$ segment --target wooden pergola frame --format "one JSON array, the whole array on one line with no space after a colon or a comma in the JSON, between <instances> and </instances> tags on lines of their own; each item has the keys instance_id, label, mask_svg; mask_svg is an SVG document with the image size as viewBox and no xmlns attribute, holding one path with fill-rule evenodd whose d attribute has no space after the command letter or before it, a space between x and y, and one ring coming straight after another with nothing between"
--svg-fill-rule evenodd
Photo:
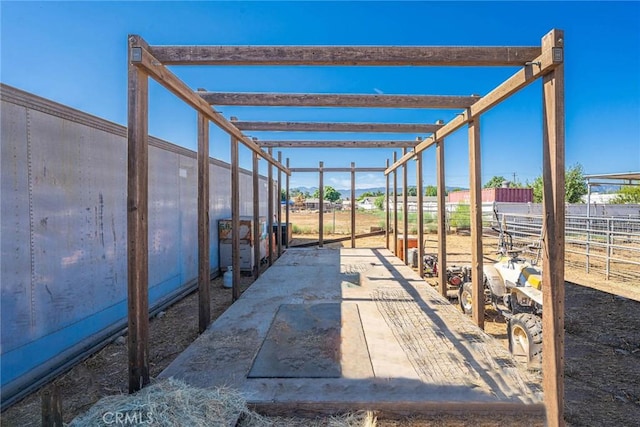
<instances>
[{"instance_id":1,"label":"wooden pergola frame","mask_svg":"<svg viewBox=\"0 0 640 427\"><path fill-rule=\"evenodd\" d=\"M198 274L200 301L199 330L204 331L210 321L208 289L209 277L208 147L209 143L208 122L212 122L229 134L231 139L232 227L236 230L239 224L239 186L238 144L242 143L253 152L254 217L257 211L258 159L262 158L269 163L269 232L272 228L273 196L272 167L278 168L278 188L281 188L281 172L287 175L287 190L291 168L283 165L280 152L277 160L272 157L272 147L330 146L328 141L256 141L244 135L242 130L431 133L426 139L412 144L396 141L342 141L342 147L371 146L403 149L403 156L398 160L394 150L392 163L385 166L387 194L393 174L394 204L397 208L397 168L403 167L405 210L404 233L406 237L406 163L412 159L417 160L417 185L422 186L422 152L432 146L436 146L436 160L439 216L444 219L444 139L464 126L468 125L472 245L473 309L475 323L483 327L482 278L480 121L481 115L537 79L542 78L543 122L544 239L542 252L544 313L543 322L543 388L547 422L549 426L563 425L564 383L564 186L565 140L563 31L554 29L543 37L540 46L516 47L447 47L331 46L149 46L140 36L132 35L128 37L128 235L129 391L134 392L149 383L148 344L148 76L154 79L198 112ZM168 69L166 65L233 65L458 66L517 66L521 69L483 97L473 96L268 94L241 94L193 91ZM463 108L463 112L444 125L341 123L246 122L227 120L210 105L296 106L419 108ZM440 220L438 230L438 252L440 266L446 266L446 243L444 221ZM233 298L239 297L238 274L234 274ZM439 289L444 295L446 287L444 274L439 274ZM322 193L322 173L331 170L319 162L320 188ZM239 254L239 240L233 238L233 252ZM239 262L237 255L233 257L233 269L238 271ZM270 238L269 262L273 262ZM390 225L387 201L387 231ZM397 231L397 213L392 228ZM355 173L355 164L346 170ZM385 242L390 249L388 234Z\"/></svg>"}]
</instances>

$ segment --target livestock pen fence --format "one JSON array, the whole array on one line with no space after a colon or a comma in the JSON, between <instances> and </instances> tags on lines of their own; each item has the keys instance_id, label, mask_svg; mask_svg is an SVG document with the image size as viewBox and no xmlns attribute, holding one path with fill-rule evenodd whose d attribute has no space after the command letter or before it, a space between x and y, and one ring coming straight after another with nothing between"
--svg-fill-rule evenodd
<instances>
[{"instance_id":1,"label":"livestock pen fence","mask_svg":"<svg viewBox=\"0 0 640 427\"><path fill-rule=\"evenodd\" d=\"M568 215L565 221L566 255L565 259L567 265L577 268L584 268L587 273L603 275L606 280L613 278L625 281L630 281L640 278L640 218L626 217L592 217ZM532 215L503 213L498 215L506 229L513 237L514 246L530 252L535 256L539 241L544 232L542 228L542 215Z\"/></svg>"}]
</instances>

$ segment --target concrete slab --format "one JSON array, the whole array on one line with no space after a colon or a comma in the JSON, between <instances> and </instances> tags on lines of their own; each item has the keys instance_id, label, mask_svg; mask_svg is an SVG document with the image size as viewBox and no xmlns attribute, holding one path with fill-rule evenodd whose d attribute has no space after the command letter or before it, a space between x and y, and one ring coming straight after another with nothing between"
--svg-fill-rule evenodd
<instances>
[{"instance_id":1,"label":"concrete slab","mask_svg":"<svg viewBox=\"0 0 640 427\"><path fill-rule=\"evenodd\" d=\"M286 413L288 409L313 413L338 412L347 409L372 409L398 415L459 411L543 413L539 378L517 365L505 347L477 327L400 260L384 249L334 249L302 248L289 250L268 270L203 334L162 373L161 377L175 377L199 387L228 386L241 390L252 405L266 413ZM277 325L290 327L296 331L282 333Z\"/></svg>"}]
</instances>

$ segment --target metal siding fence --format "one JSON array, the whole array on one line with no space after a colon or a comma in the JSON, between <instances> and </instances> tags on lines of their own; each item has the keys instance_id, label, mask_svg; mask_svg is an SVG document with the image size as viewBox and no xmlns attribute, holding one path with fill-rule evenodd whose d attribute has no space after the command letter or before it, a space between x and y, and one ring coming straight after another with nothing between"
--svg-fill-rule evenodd
<instances>
[{"instance_id":1,"label":"metal siding fence","mask_svg":"<svg viewBox=\"0 0 640 427\"><path fill-rule=\"evenodd\" d=\"M2 238L1 245L1 368L3 405L27 386L126 326L127 275L126 270L126 128L15 89L2 84L1 145L2 196L0 205ZM154 307L191 288L197 275L197 166L194 152L150 137L149 160L149 278L150 307ZM214 272L219 266L218 257L217 219L230 216L230 170L228 165L212 158L210 162L211 204L211 264ZM252 181L250 172L241 169L243 214L251 214ZM261 207L266 208L266 178L261 177Z\"/></svg>"}]
</instances>

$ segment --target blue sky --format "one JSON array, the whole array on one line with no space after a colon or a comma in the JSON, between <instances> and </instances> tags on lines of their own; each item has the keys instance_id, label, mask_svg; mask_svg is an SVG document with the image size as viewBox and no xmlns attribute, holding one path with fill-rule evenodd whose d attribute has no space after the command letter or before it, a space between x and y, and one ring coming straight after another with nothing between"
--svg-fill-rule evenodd
<instances>
[{"instance_id":1,"label":"blue sky","mask_svg":"<svg viewBox=\"0 0 640 427\"><path fill-rule=\"evenodd\" d=\"M626 2L235 2L1 2L0 81L126 126L126 34L139 34L151 44L295 45L539 45L541 37L554 27L565 30L567 165L581 163L586 173L640 171L640 2ZM212 91L322 93L484 95L518 70L508 67L171 67L174 72L193 88L203 87ZM541 173L541 84L536 82L481 117L483 183L496 174L529 182ZM459 112L451 110L218 107L225 116L249 120L433 123L440 118L448 122ZM150 133L189 148L196 147L196 113L154 82L150 87ZM283 149L294 167L315 166L320 159L329 167L344 167L355 161L358 166L383 166L392 150ZM447 139L446 179L449 186L468 186L467 132L465 127ZM414 139L409 135L376 134L247 133L265 139ZM212 128L211 155L227 161L229 157L229 136ZM425 184L435 184L435 159L433 149L425 151ZM358 188L384 185L383 174L358 174ZM292 186L317 186L316 174L293 175ZM348 175L326 174L325 184L348 189ZM248 149L240 149L241 165L250 169L251 157ZM416 182L413 161L409 167L409 184Z\"/></svg>"}]
</instances>

